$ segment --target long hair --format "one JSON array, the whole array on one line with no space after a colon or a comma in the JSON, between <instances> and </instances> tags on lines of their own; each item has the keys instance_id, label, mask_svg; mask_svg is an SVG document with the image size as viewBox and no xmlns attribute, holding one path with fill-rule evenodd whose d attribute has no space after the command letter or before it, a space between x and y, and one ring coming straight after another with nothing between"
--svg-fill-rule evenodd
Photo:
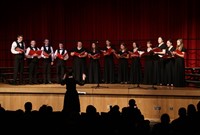
<instances>
[{"instance_id":1,"label":"long hair","mask_svg":"<svg viewBox=\"0 0 200 135\"><path fill-rule=\"evenodd\" d=\"M98 45L98 41L90 43L93 44L95 44L95 48L94 47L93 49L91 45L91 52L95 49L96 52L99 50Z\"/></svg>"},{"instance_id":2,"label":"long hair","mask_svg":"<svg viewBox=\"0 0 200 135\"><path fill-rule=\"evenodd\" d=\"M120 45L121 46L122 44L124 47L125 52L127 50L126 45L123 41ZM119 49L119 51L122 51L121 47Z\"/></svg>"},{"instance_id":3,"label":"long hair","mask_svg":"<svg viewBox=\"0 0 200 135\"><path fill-rule=\"evenodd\" d=\"M183 47L183 40L181 39L177 39L177 41L180 41L180 45L178 45L176 46L176 50L177 50L181 51Z\"/></svg>"}]
</instances>

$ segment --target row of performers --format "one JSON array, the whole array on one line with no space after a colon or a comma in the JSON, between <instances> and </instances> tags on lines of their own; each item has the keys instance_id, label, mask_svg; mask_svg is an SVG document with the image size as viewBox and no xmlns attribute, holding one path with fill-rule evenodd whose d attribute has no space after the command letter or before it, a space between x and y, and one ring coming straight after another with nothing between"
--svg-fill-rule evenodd
<instances>
[{"instance_id":1,"label":"row of performers","mask_svg":"<svg viewBox=\"0 0 200 135\"><path fill-rule=\"evenodd\" d=\"M37 70L38 62L41 57L43 58L44 70L44 83L51 83L51 75L50 77L51 66L56 59L57 67L57 80L59 84L66 70L65 62L69 59L69 55L73 57L73 70L74 76L78 81L82 81L82 74L87 73L88 83L98 83L102 82L101 78L103 77L103 82L108 83L115 83L114 64L114 57L119 58L118 69L118 82L123 83L129 83L138 84L142 83L147 84L154 84L174 86L184 86L184 59L185 51L182 40L178 38L176 48L172 46L172 41L168 40L165 45L161 37L159 37L158 40L159 45L153 49L150 41L147 42L147 50L143 51L139 50L137 45L134 41L132 45L133 49L130 51L128 51L124 43L120 43L120 50L116 51L112 47L111 43L108 39L106 42L106 46L103 50L99 50L96 43L92 43L90 51L86 51L86 49L82 46L82 42L77 42L77 46L69 53L64 48L62 43L59 44L59 47L54 54L52 46L49 45L49 41L46 39L44 42L45 45L40 48L42 49L37 48L35 40L31 41L30 45L24 53L23 47L20 47L17 43L17 45L14 49L17 55L25 54L24 56L28 59L29 67L29 73L30 83L37 83ZM104 60L104 74L102 75L100 71L100 64L99 59L103 54ZM142 74L140 58L145 57L144 71ZM89 68L87 68L86 63L86 58L89 57L90 61ZM130 75L128 65L128 59L132 59L130 70ZM16 60L16 64L20 62ZM13 77L16 79L16 76Z\"/></svg>"},{"instance_id":2,"label":"row of performers","mask_svg":"<svg viewBox=\"0 0 200 135\"><path fill-rule=\"evenodd\" d=\"M147 49L144 51L139 50L138 46L137 46L136 42L133 42L132 47L133 49L130 51L127 50L125 44L123 43L120 44L120 50L116 51L112 48L111 43L108 39L106 42L106 46L104 50L98 50L95 43L92 43L92 50L86 54L81 42L78 43L76 49L72 51L70 55L74 57L73 63L73 67L75 74L76 79L81 80L81 74L86 71L86 62L85 58L87 55L90 59L89 70L88 74L90 83L96 83L100 82L101 75L100 70L99 59L103 53L104 61L104 68L103 81L106 83L115 83L114 64L114 57L118 58L118 82L123 83L127 83L138 84L142 83L146 84L165 85L172 86L181 87L185 86L185 67L184 58L186 49L183 46L183 40L178 38L176 47L174 47L171 40L168 40L165 44L161 36L158 39L158 46L152 49L152 45L150 41L147 42ZM141 60L140 62L141 57L145 57L144 71L141 70ZM130 71L128 65L128 59L131 59Z\"/></svg>"}]
</instances>

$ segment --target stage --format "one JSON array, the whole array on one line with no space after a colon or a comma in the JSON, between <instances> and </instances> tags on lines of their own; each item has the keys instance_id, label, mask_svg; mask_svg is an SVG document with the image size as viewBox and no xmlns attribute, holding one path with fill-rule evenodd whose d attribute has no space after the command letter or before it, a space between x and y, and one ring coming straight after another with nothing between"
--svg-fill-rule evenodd
<instances>
[{"instance_id":1,"label":"stage","mask_svg":"<svg viewBox=\"0 0 200 135\"><path fill-rule=\"evenodd\" d=\"M163 113L168 113L172 119L178 117L178 109L181 107L187 107L188 104L193 104L196 106L197 102L200 101L200 89L193 87L188 87L180 88L176 87L158 86L154 86L158 89L152 89L152 85L140 85L140 87L136 87L136 85L126 84L100 84L100 87L96 88L97 84L86 84L83 86L77 86L77 90L80 92L81 112L85 112L87 105L91 104L96 107L98 112L108 112L110 107L114 105L119 105L120 110L124 107L128 105L128 100L132 98L136 100L137 105L141 111L144 115L146 119L155 120L157 121ZM28 101L33 102L33 110L38 110L40 106L44 104L49 105L53 107L53 111L60 111L62 110L64 95L66 90L65 87L59 84L49 84L27 85L18 85L0 84L0 102L1 106L8 110L15 110L20 109L24 110L24 103Z\"/></svg>"}]
</instances>

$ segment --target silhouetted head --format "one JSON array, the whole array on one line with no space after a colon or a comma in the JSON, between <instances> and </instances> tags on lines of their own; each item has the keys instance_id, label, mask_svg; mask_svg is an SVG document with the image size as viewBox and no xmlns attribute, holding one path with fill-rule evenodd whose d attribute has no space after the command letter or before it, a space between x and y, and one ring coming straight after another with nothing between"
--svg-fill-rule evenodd
<instances>
[{"instance_id":1,"label":"silhouetted head","mask_svg":"<svg viewBox=\"0 0 200 135\"><path fill-rule=\"evenodd\" d=\"M185 117L187 115L187 111L186 108L182 107L180 109L179 107L178 113L180 117Z\"/></svg>"},{"instance_id":2,"label":"silhouetted head","mask_svg":"<svg viewBox=\"0 0 200 135\"><path fill-rule=\"evenodd\" d=\"M130 99L129 102L129 106L131 107L135 107L136 105L136 101L134 99Z\"/></svg>"},{"instance_id":3,"label":"silhouetted head","mask_svg":"<svg viewBox=\"0 0 200 135\"><path fill-rule=\"evenodd\" d=\"M47 111L48 112L53 112L53 107L52 106L48 106L46 107Z\"/></svg>"},{"instance_id":4,"label":"silhouetted head","mask_svg":"<svg viewBox=\"0 0 200 135\"><path fill-rule=\"evenodd\" d=\"M25 112L31 112L32 110L32 103L31 102L27 102L24 104Z\"/></svg>"},{"instance_id":5,"label":"silhouetted head","mask_svg":"<svg viewBox=\"0 0 200 135\"><path fill-rule=\"evenodd\" d=\"M71 69L70 68L67 72L67 76L73 76L73 70Z\"/></svg>"},{"instance_id":6,"label":"silhouetted head","mask_svg":"<svg viewBox=\"0 0 200 135\"><path fill-rule=\"evenodd\" d=\"M90 115L95 115L97 112L96 108L92 105L88 105L86 109L86 113Z\"/></svg>"},{"instance_id":7,"label":"silhouetted head","mask_svg":"<svg viewBox=\"0 0 200 135\"><path fill-rule=\"evenodd\" d=\"M167 113L163 113L165 114L162 114L161 119L161 123L165 124L169 124L170 122L170 118L168 114Z\"/></svg>"},{"instance_id":8,"label":"silhouetted head","mask_svg":"<svg viewBox=\"0 0 200 135\"><path fill-rule=\"evenodd\" d=\"M195 104L189 104L187 107L187 115L194 115L196 113L196 109L194 105Z\"/></svg>"},{"instance_id":9,"label":"silhouetted head","mask_svg":"<svg viewBox=\"0 0 200 135\"><path fill-rule=\"evenodd\" d=\"M114 105L112 108L113 111L118 112L120 108L119 105Z\"/></svg>"},{"instance_id":10,"label":"silhouetted head","mask_svg":"<svg viewBox=\"0 0 200 135\"><path fill-rule=\"evenodd\" d=\"M47 112L47 105L43 104L39 109L39 112L43 112L41 113Z\"/></svg>"}]
</instances>

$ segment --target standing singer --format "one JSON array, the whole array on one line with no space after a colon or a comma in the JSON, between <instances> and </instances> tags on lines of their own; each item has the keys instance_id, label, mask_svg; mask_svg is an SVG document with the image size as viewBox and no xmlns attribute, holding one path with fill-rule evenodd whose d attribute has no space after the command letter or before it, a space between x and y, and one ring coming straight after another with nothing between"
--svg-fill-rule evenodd
<instances>
[{"instance_id":1,"label":"standing singer","mask_svg":"<svg viewBox=\"0 0 200 135\"><path fill-rule=\"evenodd\" d=\"M103 54L104 58L104 82L107 83L114 83L115 79L114 78L114 58L113 56L114 50L111 45L111 42L108 40L106 40L106 46L104 50L101 50Z\"/></svg>"},{"instance_id":2,"label":"standing singer","mask_svg":"<svg viewBox=\"0 0 200 135\"><path fill-rule=\"evenodd\" d=\"M88 53L88 58L90 59L89 70L89 83L98 83L96 84L100 83L100 64L99 60L100 56L100 51L99 51L97 46L95 42L93 42L91 46L91 49Z\"/></svg>"},{"instance_id":3,"label":"standing singer","mask_svg":"<svg viewBox=\"0 0 200 135\"><path fill-rule=\"evenodd\" d=\"M17 83L17 76L19 72L19 84L23 84L23 77L24 67L25 51L25 43L23 41L23 37L22 35L18 35L17 38L17 39L15 42L14 40L11 46L11 53L14 54L14 69L13 84L16 85Z\"/></svg>"},{"instance_id":4,"label":"standing singer","mask_svg":"<svg viewBox=\"0 0 200 135\"><path fill-rule=\"evenodd\" d=\"M59 43L59 47L55 52L54 54L56 61L57 77L57 83L61 83L61 81L63 77L66 70L66 64L65 66L67 59L68 61L69 56L67 51L68 50L64 49L63 43Z\"/></svg>"},{"instance_id":5,"label":"standing singer","mask_svg":"<svg viewBox=\"0 0 200 135\"><path fill-rule=\"evenodd\" d=\"M87 54L86 50L83 46L81 41L78 41L77 43L77 47L76 47L71 51L70 55L73 56L74 60L73 61L73 68L72 66L73 70L74 78L78 81L80 81L78 82L82 81L82 74L86 74L86 58Z\"/></svg>"}]
</instances>

